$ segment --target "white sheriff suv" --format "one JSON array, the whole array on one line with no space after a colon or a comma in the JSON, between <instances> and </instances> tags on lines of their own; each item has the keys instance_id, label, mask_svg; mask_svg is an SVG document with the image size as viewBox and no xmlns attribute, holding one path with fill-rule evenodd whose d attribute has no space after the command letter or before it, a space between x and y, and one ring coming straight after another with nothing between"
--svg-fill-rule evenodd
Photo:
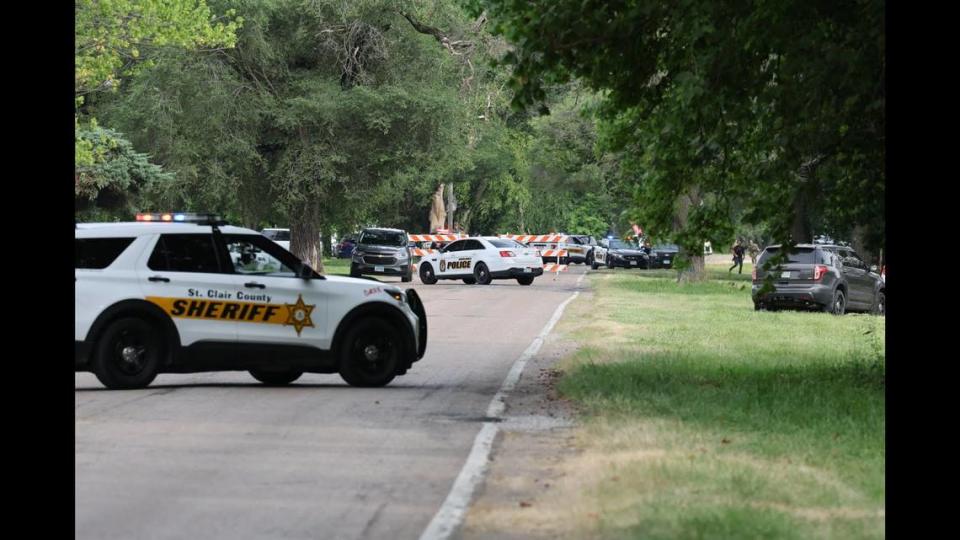
<instances>
[{"instance_id":1,"label":"white sheriff suv","mask_svg":"<svg viewBox=\"0 0 960 540\"><path fill-rule=\"evenodd\" d=\"M118 389L141 388L150 384L158 373L248 370L255 379L272 386L291 383L304 373L339 373L349 385L373 387L387 385L396 375L403 375L425 352L427 333L426 315L418 293L370 280L321 275L257 231L229 226L212 215L171 213L167 214L138 214L136 223L77 223L75 233L75 313L76 371L92 371L106 387Z\"/></svg>"},{"instance_id":2,"label":"white sheriff suv","mask_svg":"<svg viewBox=\"0 0 960 540\"><path fill-rule=\"evenodd\" d=\"M419 264L419 275L422 282L427 285L431 285L442 279L462 279L464 283L487 285L494 279L516 279L520 285L531 285L536 277L543 274L543 267L539 252L511 239L492 237L472 237L457 240L452 242L437 252L422 258Z\"/></svg>"}]
</instances>

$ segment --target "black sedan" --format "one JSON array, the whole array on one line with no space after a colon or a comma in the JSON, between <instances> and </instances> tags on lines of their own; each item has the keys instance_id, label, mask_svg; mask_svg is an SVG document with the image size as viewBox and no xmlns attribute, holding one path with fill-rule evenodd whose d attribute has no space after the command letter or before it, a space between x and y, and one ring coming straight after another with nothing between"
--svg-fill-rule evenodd
<instances>
[{"instance_id":1,"label":"black sedan","mask_svg":"<svg viewBox=\"0 0 960 540\"><path fill-rule=\"evenodd\" d=\"M607 251L604 262L608 268L624 267L627 268L641 268L645 269L650 268L650 257L643 249L625 242L618 239L610 239L607 247Z\"/></svg>"}]
</instances>

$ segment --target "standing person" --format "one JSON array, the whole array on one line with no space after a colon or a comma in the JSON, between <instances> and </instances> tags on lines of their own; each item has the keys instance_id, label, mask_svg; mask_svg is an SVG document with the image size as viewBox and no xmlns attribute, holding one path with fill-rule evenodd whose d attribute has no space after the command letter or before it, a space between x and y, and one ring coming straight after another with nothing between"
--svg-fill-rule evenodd
<instances>
[{"instance_id":1,"label":"standing person","mask_svg":"<svg viewBox=\"0 0 960 540\"><path fill-rule=\"evenodd\" d=\"M751 239L749 244L748 251L749 255L751 258L751 262L753 266L756 266L757 258L761 250L755 240Z\"/></svg>"},{"instance_id":2,"label":"standing person","mask_svg":"<svg viewBox=\"0 0 960 540\"><path fill-rule=\"evenodd\" d=\"M732 247L733 255L733 264L728 271L728 273L732 272L732 269L739 266L738 274L742 274L742 268L745 250L741 240L738 238L735 243Z\"/></svg>"}]
</instances>

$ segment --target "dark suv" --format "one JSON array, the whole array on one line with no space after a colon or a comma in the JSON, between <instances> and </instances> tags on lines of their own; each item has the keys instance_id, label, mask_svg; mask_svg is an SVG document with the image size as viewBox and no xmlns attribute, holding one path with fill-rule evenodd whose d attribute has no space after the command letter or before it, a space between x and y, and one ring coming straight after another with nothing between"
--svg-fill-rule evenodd
<instances>
[{"instance_id":1,"label":"dark suv","mask_svg":"<svg viewBox=\"0 0 960 540\"><path fill-rule=\"evenodd\" d=\"M753 272L752 298L756 309L802 308L815 309L840 315L847 311L863 311L883 315L885 311L885 284L873 267L869 268L851 248L845 246L800 244L787 256L786 262L768 272L762 269L765 262L780 252L780 245L767 247L760 256ZM769 272L774 275L774 291L760 295L760 291Z\"/></svg>"}]
</instances>

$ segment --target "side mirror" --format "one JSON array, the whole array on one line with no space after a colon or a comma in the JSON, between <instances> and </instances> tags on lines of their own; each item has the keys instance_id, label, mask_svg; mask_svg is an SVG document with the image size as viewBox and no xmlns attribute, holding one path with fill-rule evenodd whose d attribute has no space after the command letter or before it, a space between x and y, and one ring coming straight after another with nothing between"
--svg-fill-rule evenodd
<instances>
[{"instance_id":1,"label":"side mirror","mask_svg":"<svg viewBox=\"0 0 960 540\"><path fill-rule=\"evenodd\" d=\"M314 271L310 266L305 263L302 263L298 272L298 277L302 279L312 279L314 275Z\"/></svg>"},{"instance_id":2,"label":"side mirror","mask_svg":"<svg viewBox=\"0 0 960 540\"><path fill-rule=\"evenodd\" d=\"M874 273L878 273L879 268L875 265L871 265L870 268L870 272Z\"/></svg>"}]
</instances>

